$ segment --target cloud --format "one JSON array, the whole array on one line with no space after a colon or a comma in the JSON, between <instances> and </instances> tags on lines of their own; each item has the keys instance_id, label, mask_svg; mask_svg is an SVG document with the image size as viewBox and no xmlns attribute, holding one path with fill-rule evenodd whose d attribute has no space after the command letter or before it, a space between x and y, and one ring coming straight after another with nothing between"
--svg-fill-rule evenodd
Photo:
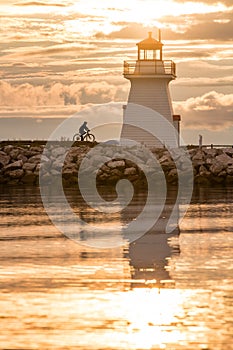
<instances>
[{"instance_id":1,"label":"cloud","mask_svg":"<svg viewBox=\"0 0 233 350\"><path fill-rule=\"evenodd\" d=\"M0 84L0 105L3 109L7 107L15 108L20 107L27 107L29 111L36 107L40 107L53 106L58 107L72 105L85 105L90 103L97 104L106 103L112 101L122 101L126 100L127 94L127 88L123 81L122 85L117 84L115 85L104 81L94 82L75 83L68 85L64 85L60 83L54 83L56 84L34 86L28 83L17 85L10 84L2 81Z\"/></svg>"},{"instance_id":2,"label":"cloud","mask_svg":"<svg viewBox=\"0 0 233 350\"><path fill-rule=\"evenodd\" d=\"M21 4L21 2L13 4L16 6L24 6L22 7L29 6L47 6L52 7L50 6L61 7L65 7L69 6L69 4L55 3L49 3L37 1L34 1L30 2L22 2Z\"/></svg>"},{"instance_id":3,"label":"cloud","mask_svg":"<svg viewBox=\"0 0 233 350\"><path fill-rule=\"evenodd\" d=\"M114 23L115 25L119 25L119 27L123 27L122 28L116 31L114 31L107 35L101 32L97 32L95 35L96 38L100 38L121 39L137 39L141 40L146 34L147 36L147 32L152 30L152 28L143 26L141 23L133 22L134 23L118 22Z\"/></svg>"},{"instance_id":4,"label":"cloud","mask_svg":"<svg viewBox=\"0 0 233 350\"><path fill-rule=\"evenodd\" d=\"M228 41L232 39L233 10L226 10L226 11L210 13L200 14L195 14L182 15L178 17L174 16L166 16L161 19L161 23L164 27L163 31L163 38L171 40L194 40L204 40L209 39L217 41L218 40L223 40Z\"/></svg>"},{"instance_id":5,"label":"cloud","mask_svg":"<svg viewBox=\"0 0 233 350\"><path fill-rule=\"evenodd\" d=\"M195 78L182 78L178 79L175 83L176 86L181 86L196 87L200 87L207 86L205 87L212 86L233 86L233 75L231 76L229 76L217 78L209 78L205 77Z\"/></svg>"},{"instance_id":6,"label":"cloud","mask_svg":"<svg viewBox=\"0 0 233 350\"><path fill-rule=\"evenodd\" d=\"M176 16L165 16L160 19L160 22L162 26L162 39L169 40L208 40L206 39L226 41L232 40L233 36L232 26L233 26L233 10L227 10L225 11L212 13L198 14L192 14ZM149 27L137 22L128 23L119 21L112 23L116 26L119 26L119 30L113 31L107 35L102 32L97 32L95 36L98 38L121 39L135 39L140 40L147 35L147 31L152 31L156 38L155 28Z\"/></svg>"},{"instance_id":7,"label":"cloud","mask_svg":"<svg viewBox=\"0 0 233 350\"><path fill-rule=\"evenodd\" d=\"M213 5L221 3L227 6L232 7L232 0L191 0L190 3L203 3L209 5ZM175 0L175 2L182 2L183 4L184 0Z\"/></svg>"},{"instance_id":8,"label":"cloud","mask_svg":"<svg viewBox=\"0 0 233 350\"><path fill-rule=\"evenodd\" d=\"M204 128L214 130L223 130L233 125L233 94L223 94L212 91L200 96L194 98L190 98L185 101L179 102L174 103L174 109L176 114L180 114L182 118L183 125L187 128L198 129Z\"/></svg>"},{"instance_id":9,"label":"cloud","mask_svg":"<svg viewBox=\"0 0 233 350\"><path fill-rule=\"evenodd\" d=\"M35 48L34 50L28 51L22 54L22 56L31 56L40 55L38 56L44 55L42 56L48 55L52 55L65 54L65 55L71 52L76 53L76 58L78 53L82 51L88 51L88 52L94 49L93 45L83 44L78 45L76 44L64 44L62 45L55 45L51 47L45 48ZM18 55L18 54L19 53L15 54Z\"/></svg>"}]
</instances>

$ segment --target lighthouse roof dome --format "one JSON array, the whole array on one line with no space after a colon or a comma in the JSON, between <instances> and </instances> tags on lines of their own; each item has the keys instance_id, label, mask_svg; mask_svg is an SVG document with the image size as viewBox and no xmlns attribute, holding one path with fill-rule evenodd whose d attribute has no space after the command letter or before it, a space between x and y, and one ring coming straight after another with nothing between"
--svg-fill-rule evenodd
<instances>
[{"instance_id":1,"label":"lighthouse roof dome","mask_svg":"<svg viewBox=\"0 0 233 350\"><path fill-rule=\"evenodd\" d=\"M154 50L161 49L163 45L160 41L157 40L152 37L152 32L147 33L149 34L148 38L145 39L136 44L137 45L139 49L148 50Z\"/></svg>"}]
</instances>

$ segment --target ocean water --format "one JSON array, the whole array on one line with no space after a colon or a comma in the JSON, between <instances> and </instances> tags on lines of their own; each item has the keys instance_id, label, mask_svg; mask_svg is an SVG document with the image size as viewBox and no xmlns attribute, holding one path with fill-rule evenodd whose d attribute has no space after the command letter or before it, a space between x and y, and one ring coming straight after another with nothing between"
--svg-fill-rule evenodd
<instances>
[{"instance_id":1,"label":"ocean water","mask_svg":"<svg viewBox=\"0 0 233 350\"><path fill-rule=\"evenodd\" d=\"M229 350L233 349L233 188L197 188L194 192L192 202L183 220L173 234L164 234L162 221L166 222L174 195L172 190L161 219L161 231L152 230L137 241L113 248L102 249L88 246L85 239L80 244L62 234L52 223L42 205L39 188L2 188L0 200L1 219L0 224L0 349L68 349L96 350L115 349L140 349ZM108 230L114 235L114 228L124 226L138 215L145 202L145 195L138 192L127 211L97 217L89 207L84 205L81 197L73 190L67 190L67 197L75 213L86 220ZM105 195L111 206L112 194Z\"/></svg>"}]
</instances>

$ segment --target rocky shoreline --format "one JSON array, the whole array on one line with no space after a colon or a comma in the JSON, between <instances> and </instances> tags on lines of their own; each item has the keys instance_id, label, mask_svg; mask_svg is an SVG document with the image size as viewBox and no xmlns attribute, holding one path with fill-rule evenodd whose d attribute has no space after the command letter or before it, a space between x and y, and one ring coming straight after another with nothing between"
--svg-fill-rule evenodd
<instances>
[{"instance_id":1,"label":"rocky shoreline","mask_svg":"<svg viewBox=\"0 0 233 350\"><path fill-rule=\"evenodd\" d=\"M63 184L66 186L71 186L78 183L78 176L80 165L84 157L86 158L84 171L88 174L93 173L96 177L98 185L115 185L119 179L127 179L131 181L135 187L145 187L147 183L143 168L139 163L144 164L144 168L152 177L156 175L156 167L148 152L143 147L137 146L128 147L126 151L122 153L120 147L116 145L100 145L96 148L89 144L71 145L71 143L62 143L52 144L44 150L44 145L35 146L31 145L27 146L14 145L10 143L0 147L0 184L7 185L38 185L40 168L43 182L48 184L55 180L62 172ZM194 148L188 150L192 164L191 165L193 171L194 183L201 185L214 185L218 184L227 185L233 185L233 148ZM184 156L182 149L177 149L170 152L166 149L153 149L152 152L158 161L165 175L168 184L176 185L178 180L177 170L184 174L190 166Z\"/></svg>"}]
</instances>

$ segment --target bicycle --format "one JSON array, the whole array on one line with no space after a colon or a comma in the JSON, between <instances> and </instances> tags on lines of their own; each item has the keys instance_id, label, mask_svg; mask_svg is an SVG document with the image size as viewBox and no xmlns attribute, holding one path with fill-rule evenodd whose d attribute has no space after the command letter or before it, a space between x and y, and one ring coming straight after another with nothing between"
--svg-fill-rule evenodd
<instances>
[{"instance_id":1,"label":"bicycle","mask_svg":"<svg viewBox=\"0 0 233 350\"><path fill-rule=\"evenodd\" d=\"M84 134L83 135L83 141L94 142L95 140L95 136L89 132L91 131L89 130ZM78 133L73 136L73 141L82 141L81 138L81 137L80 133Z\"/></svg>"}]
</instances>

